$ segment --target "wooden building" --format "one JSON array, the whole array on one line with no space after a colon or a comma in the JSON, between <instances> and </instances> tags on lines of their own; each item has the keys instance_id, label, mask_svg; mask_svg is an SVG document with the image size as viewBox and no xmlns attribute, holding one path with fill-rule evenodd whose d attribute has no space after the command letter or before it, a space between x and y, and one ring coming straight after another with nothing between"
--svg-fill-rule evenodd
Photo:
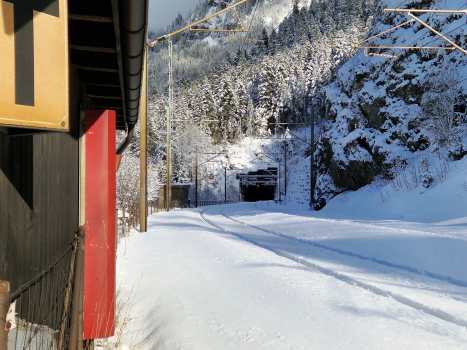
<instances>
[{"instance_id":1,"label":"wooden building","mask_svg":"<svg viewBox=\"0 0 467 350\"><path fill-rule=\"evenodd\" d=\"M173 183L171 190L172 191L171 196L171 204L170 208L189 208L191 203L190 201L189 194L191 184L185 184ZM159 204L158 207L161 208L167 208L166 197L166 184L160 187L160 196L158 199Z\"/></svg>"},{"instance_id":2,"label":"wooden building","mask_svg":"<svg viewBox=\"0 0 467 350\"><path fill-rule=\"evenodd\" d=\"M51 348L82 348L93 343L85 340L112 336L115 301L115 234L115 173L116 153L122 153L130 140L139 117L147 33L148 0L0 0L0 46L2 50L0 57L0 281L9 281L9 287L0 288L0 298L8 294L8 304L16 309L16 328L26 330L35 324L44 325L53 333L54 344ZM114 143L116 129L127 132L127 139L117 151ZM25 339L22 348L33 348L35 340ZM0 320L0 350L4 350L2 327ZM105 250L92 250L95 245Z\"/></svg>"}]
</instances>

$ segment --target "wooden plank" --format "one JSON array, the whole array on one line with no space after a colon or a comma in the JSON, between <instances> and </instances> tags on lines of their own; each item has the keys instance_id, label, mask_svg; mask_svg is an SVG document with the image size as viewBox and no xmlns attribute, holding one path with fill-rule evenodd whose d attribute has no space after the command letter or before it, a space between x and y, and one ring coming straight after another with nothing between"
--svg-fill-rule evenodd
<instances>
[{"instance_id":1,"label":"wooden plank","mask_svg":"<svg viewBox=\"0 0 467 350\"><path fill-rule=\"evenodd\" d=\"M80 69L88 71L102 72L117 73L118 73L118 69L109 68L97 67L93 67L83 66L75 64L72 64L74 67Z\"/></svg>"},{"instance_id":2,"label":"wooden plank","mask_svg":"<svg viewBox=\"0 0 467 350\"><path fill-rule=\"evenodd\" d=\"M77 140L73 132L68 134L55 133L41 134L32 136L12 137L0 132L0 252L0 278L10 281L12 291L35 277L57 259L65 250L73 239L77 227L78 187L78 176L77 169L78 157ZM42 303L47 309L50 299L36 300L41 294L31 292L32 303ZM21 316L28 316L24 306L18 310ZM29 319L38 323L41 319ZM41 317L31 314L29 317ZM72 114L76 117L76 110Z\"/></svg>"},{"instance_id":3,"label":"wooden plank","mask_svg":"<svg viewBox=\"0 0 467 350\"><path fill-rule=\"evenodd\" d=\"M113 18L111 17L96 16L88 15L73 14L69 14L68 18L71 20L87 21L92 22L111 23L113 23Z\"/></svg>"},{"instance_id":4,"label":"wooden plank","mask_svg":"<svg viewBox=\"0 0 467 350\"><path fill-rule=\"evenodd\" d=\"M112 48L97 47L87 46L73 45L69 45L69 48L72 49L82 51L100 52L105 53L116 53L116 50Z\"/></svg>"},{"instance_id":5,"label":"wooden plank","mask_svg":"<svg viewBox=\"0 0 467 350\"><path fill-rule=\"evenodd\" d=\"M121 97L119 96L101 96L92 94L88 94L86 95L92 98L105 99L121 100Z\"/></svg>"}]
</instances>

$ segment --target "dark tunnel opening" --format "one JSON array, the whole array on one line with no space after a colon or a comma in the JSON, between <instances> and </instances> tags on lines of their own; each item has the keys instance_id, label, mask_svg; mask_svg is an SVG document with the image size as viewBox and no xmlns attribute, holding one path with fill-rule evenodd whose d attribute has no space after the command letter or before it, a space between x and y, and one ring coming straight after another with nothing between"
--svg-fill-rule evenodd
<instances>
[{"instance_id":1,"label":"dark tunnel opening","mask_svg":"<svg viewBox=\"0 0 467 350\"><path fill-rule=\"evenodd\" d=\"M275 200L275 185L266 185L258 184L256 185L245 185L241 187L241 190L243 201L248 202L254 202L268 200Z\"/></svg>"},{"instance_id":2,"label":"dark tunnel opening","mask_svg":"<svg viewBox=\"0 0 467 350\"><path fill-rule=\"evenodd\" d=\"M249 172L246 174L237 174L237 179L240 179L240 189L243 201L248 202L253 202L270 200L274 200L275 198L276 189L278 177L278 169L269 167L270 168Z\"/></svg>"}]
</instances>

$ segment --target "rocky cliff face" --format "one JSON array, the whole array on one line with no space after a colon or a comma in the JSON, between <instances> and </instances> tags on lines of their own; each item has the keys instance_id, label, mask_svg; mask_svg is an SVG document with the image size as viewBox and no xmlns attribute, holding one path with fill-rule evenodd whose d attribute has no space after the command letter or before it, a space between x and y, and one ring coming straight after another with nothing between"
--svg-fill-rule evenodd
<instances>
[{"instance_id":1,"label":"rocky cliff face","mask_svg":"<svg viewBox=\"0 0 467 350\"><path fill-rule=\"evenodd\" d=\"M369 53L399 56L395 58L376 56L365 56L363 50L359 50L354 57L340 69L333 83L323 88L325 116L315 154L317 162L317 196L329 197L346 190L355 190L369 184L376 178L393 179L396 167L406 166L418 154L435 153L450 161L462 158L467 148L466 138L465 92L467 72L467 56L459 50L397 49L382 50L370 49ZM413 22L364 44L375 46L446 47L451 45L417 22ZM420 19L453 40L459 46L467 48L467 41L463 30L467 29L465 15L449 14L429 14L415 13ZM410 19L405 13L383 13L383 8L395 8L400 0L385 0L380 3L378 12L374 19L368 37L381 33ZM457 10L466 8L465 1L423 0L403 3L399 8Z\"/></svg>"}]
</instances>

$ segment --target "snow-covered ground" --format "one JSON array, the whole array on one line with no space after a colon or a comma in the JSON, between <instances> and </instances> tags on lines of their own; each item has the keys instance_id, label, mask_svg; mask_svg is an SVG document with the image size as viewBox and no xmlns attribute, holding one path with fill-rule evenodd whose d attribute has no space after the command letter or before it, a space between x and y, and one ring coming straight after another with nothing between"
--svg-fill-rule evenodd
<instances>
[{"instance_id":1,"label":"snow-covered ground","mask_svg":"<svg viewBox=\"0 0 467 350\"><path fill-rule=\"evenodd\" d=\"M135 233L118 247L118 282L125 291L133 290L135 304L131 311L130 331L124 342L131 348L160 349L465 349L467 342L467 207L463 187L455 185L466 176L454 172L450 180L416 194L393 191L384 202L374 186L336 197L320 212L310 211L307 206L279 205L268 203L243 203L186 210L177 210L150 216L148 233ZM451 195L459 192L456 199Z\"/></svg>"},{"instance_id":2,"label":"snow-covered ground","mask_svg":"<svg viewBox=\"0 0 467 350\"><path fill-rule=\"evenodd\" d=\"M238 182L231 171L224 189L224 168L244 172L276 166L281 168L280 191L286 199L283 205L268 203L242 203L160 213L150 216L148 233L135 232L120 243L118 253L118 285L130 311L124 345L136 349L372 349L467 349L467 158L459 151L467 149L467 139L463 127L459 135L459 148L454 157L437 146L430 125L416 121L423 110L415 100L423 97L429 76L443 77L442 70L447 67L453 75L449 88L467 87L465 60L460 52L437 52L436 57L395 50L395 54L405 57L396 64L384 57L365 57L361 52L341 67L334 82L325 89L328 104L335 116L328 120L316 120L315 140L329 139L333 146L317 148L314 161L318 165L327 151L331 151L333 160L342 169L352 161L371 163L374 155L384 152L390 173L383 176L369 177L354 187L337 188L328 169L319 168L315 193L327 200L347 188L356 188L371 181L371 185L335 196L320 213L308 208L310 193L310 158L305 158L311 131L304 128L255 138L247 136L228 148L228 157L220 157L212 163L203 154L225 151L207 148L201 152L199 162L208 162L200 168L200 189L208 188L221 199L226 192L228 199L238 198ZM441 44L418 25L408 25L375 40L378 45L417 46ZM437 27L451 38L461 34L465 23L462 16L420 14L420 18ZM264 20L273 26L291 11L282 0L272 0L265 3ZM384 121L368 128L369 116L362 114L362 104L372 105L378 100ZM447 10L465 8L463 0L436 1L434 7ZM394 22L374 23L369 35L377 34L405 20L402 14ZM430 141L431 147L408 146L421 140ZM387 8L397 7L402 0L385 0ZM285 156L287 160L287 188L284 174Z\"/></svg>"}]
</instances>

